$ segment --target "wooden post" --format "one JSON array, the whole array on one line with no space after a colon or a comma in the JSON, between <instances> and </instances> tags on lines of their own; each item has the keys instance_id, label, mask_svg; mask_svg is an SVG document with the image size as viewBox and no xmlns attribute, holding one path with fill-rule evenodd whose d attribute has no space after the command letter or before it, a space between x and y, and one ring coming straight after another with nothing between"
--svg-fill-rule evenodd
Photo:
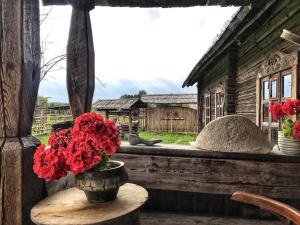
<instances>
[{"instance_id":1,"label":"wooden post","mask_svg":"<svg viewBox=\"0 0 300 225\"><path fill-rule=\"evenodd\" d=\"M105 114L105 119L108 120L109 118L109 113L106 109Z\"/></svg>"},{"instance_id":2,"label":"wooden post","mask_svg":"<svg viewBox=\"0 0 300 225\"><path fill-rule=\"evenodd\" d=\"M132 134L132 113L130 109L129 114L129 134Z\"/></svg>"},{"instance_id":3,"label":"wooden post","mask_svg":"<svg viewBox=\"0 0 300 225\"><path fill-rule=\"evenodd\" d=\"M93 96L95 84L95 68L94 49L91 24L89 12L94 8L95 2L91 0L88 1L84 0L70 0L73 7L67 49L67 86L72 114L74 118L83 113L91 110Z\"/></svg>"},{"instance_id":4,"label":"wooden post","mask_svg":"<svg viewBox=\"0 0 300 225\"><path fill-rule=\"evenodd\" d=\"M0 214L0 224L9 225L32 224L30 218L30 211L34 204L43 197L43 181L34 174L32 169L33 163L33 154L40 141L31 136L31 128L40 79L40 68L39 5L39 1L33 0L1 0L0 3L0 108L0 151L1 149L0 196L1 207Z\"/></svg>"},{"instance_id":5,"label":"wooden post","mask_svg":"<svg viewBox=\"0 0 300 225\"><path fill-rule=\"evenodd\" d=\"M197 129L198 133L202 130L203 126L203 122L202 124L203 119L202 116L203 114L202 109L203 111L202 107L201 94L201 89L199 81L197 84L197 104L198 118Z\"/></svg>"},{"instance_id":6,"label":"wooden post","mask_svg":"<svg viewBox=\"0 0 300 225\"><path fill-rule=\"evenodd\" d=\"M235 44L228 49L228 71L227 69L228 74L225 91L225 115L231 115L236 113L236 106L235 108L236 100L236 83L237 63L237 56L238 46Z\"/></svg>"}]
</instances>

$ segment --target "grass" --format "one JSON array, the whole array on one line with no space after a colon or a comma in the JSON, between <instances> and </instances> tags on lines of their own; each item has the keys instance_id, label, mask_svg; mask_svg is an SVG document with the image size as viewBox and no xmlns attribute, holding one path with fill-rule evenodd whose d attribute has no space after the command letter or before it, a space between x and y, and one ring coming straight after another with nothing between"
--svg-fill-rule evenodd
<instances>
[{"instance_id":1,"label":"grass","mask_svg":"<svg viewBox=\"0 0 300 225\"><path fill-rule=\"evenodd\" d=\"M161 139L162 141L162 143L169 144L174 144L189 145L190 143L191 142L196 140L197 134L195 133L189 133L165 132L155 132L141 131L140 133L139 131L139 136L143 138L148 140L155 139Z\"/></svg>"},{"instance_id":2,"label":"grass","mask_svg":"<svg viewBox=\"0 0 300 225\"><path fill-rule=\"evenodd\" d=\"M168 144L172 144L189 145L190 143L191 142L196 140L197 134L195 133L190 133L164 132L156 132L140 131L139 134L139 136L143 138L148 140L155 139L161 139L162 141L162 143ZM43 144L47 144L49 135L39 135L41 136L36 136L41 142ZM127 141L123 139L122 141Z\"/></svg>"},{"instance_id":3,"label":"grass","mask_svg":"<svg viewBox=\"0 0 300 225\"><path fill-rule=\"evenodd\" d=\"M38 139L39 139L42 144L46 144L47 146L49 135L50 134L48 134L44 135L34 136Z\"/></svg>"}]
</instances>

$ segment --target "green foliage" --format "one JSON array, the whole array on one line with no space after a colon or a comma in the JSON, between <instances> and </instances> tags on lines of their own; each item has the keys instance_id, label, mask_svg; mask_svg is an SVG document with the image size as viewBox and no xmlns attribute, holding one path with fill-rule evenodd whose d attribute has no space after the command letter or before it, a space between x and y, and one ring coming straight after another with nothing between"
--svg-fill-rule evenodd
<instances>
[{"instance_id":1,"label":"green foliage","mask_svg":"<svg viewBox=\"0 0 300 225\"><path fill-rule=\"evenodd\" d=\"M288 118L287 118L283 120L282 131L284 136L287 137L292 137L294 123L293 120L292 120Z\"/></svg>"},{"instance_id":2,"label":"green foliage","mask_svg":"<svg viewBox=\"0 0 300 225\"><path fill-rule=\"evenodd\" d=\"M43 108L47 108L48 106L48 101L49 97L39 96L38 97L37 101L39 105Z\"/></svg>"},{"instance_id":3,"label":"green foliage","mask_svg":"<svg viewBox=\"0 0 300 225\"><path fill-rule=\"evenodd\" d=\"M109 162L110 158L103 150L100 150L101 155L102 159L100 163L94 166L93 165L93 169L97 171L102 171L100 170L111 168L111 166Z\"/></svg>"},{"instance_id":4,"label":"green foliage","mask_svg":"<svg viewBox=\"0 0 300 225\"><path fill-rule=\"evenodd\" d=\"M197 133L193 133L175 132L155 132L141 131L140 133L139 131L139 136L143 138L148 140L155 139L161 139L162 141L162 143L169 144L175 144L186 145L190 145L190 142L195 141L197 137Z\"/></svg>"},{"instance_id":5,"label":"green foliage","mask_svg":"<svg viewBox=\"0 0 300 225\"><path fill-rule=\"evenodd\" d=\"M143 95L146 95L148 93L144 90L140 90L137 94L131 95L129 94L125 94L121 96L121 99L128 98L139 98Z\"/></svg>"}]
</instances>

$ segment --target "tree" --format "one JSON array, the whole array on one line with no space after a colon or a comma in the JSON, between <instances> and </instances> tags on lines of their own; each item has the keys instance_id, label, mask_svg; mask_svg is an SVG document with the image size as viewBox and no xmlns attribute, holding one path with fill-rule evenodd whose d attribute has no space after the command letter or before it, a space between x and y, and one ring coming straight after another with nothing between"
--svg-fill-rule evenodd
<instances>
[{"instance_id":1,"label":"tree","mask_svg":"<svg viewBox=\"0 0 300 225\"><path fill-rule=\"evenodd\" d=\"M125 94L121 96L121 99L128 98L141 98L142 96L147 94L148 93L144 90L140 90L137 94L129 95L131 94Z\"/></svg>"}]
</instances>

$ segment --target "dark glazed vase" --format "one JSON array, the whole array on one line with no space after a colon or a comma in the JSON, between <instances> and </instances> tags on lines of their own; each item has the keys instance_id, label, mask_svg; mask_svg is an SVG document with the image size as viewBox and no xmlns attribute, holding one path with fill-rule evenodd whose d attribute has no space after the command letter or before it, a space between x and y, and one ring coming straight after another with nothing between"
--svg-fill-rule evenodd
<instances>
[{"instance_id":1,"label":"dark glazed vase","mask_svg":"<svg viewBox=\"0 0 300 225\"><path fill-rule=\"evenodd\" d=\"M121 185L125 184L128 179L128 175L126 171L124 163L120 161L109 161L111 165L111 168L99 171L93 172L88 172L77 174L75 177L75 187L85 192L87 198L89 202L93 203L106 202L115 199Z\"/></svg>"}]
</instances>

